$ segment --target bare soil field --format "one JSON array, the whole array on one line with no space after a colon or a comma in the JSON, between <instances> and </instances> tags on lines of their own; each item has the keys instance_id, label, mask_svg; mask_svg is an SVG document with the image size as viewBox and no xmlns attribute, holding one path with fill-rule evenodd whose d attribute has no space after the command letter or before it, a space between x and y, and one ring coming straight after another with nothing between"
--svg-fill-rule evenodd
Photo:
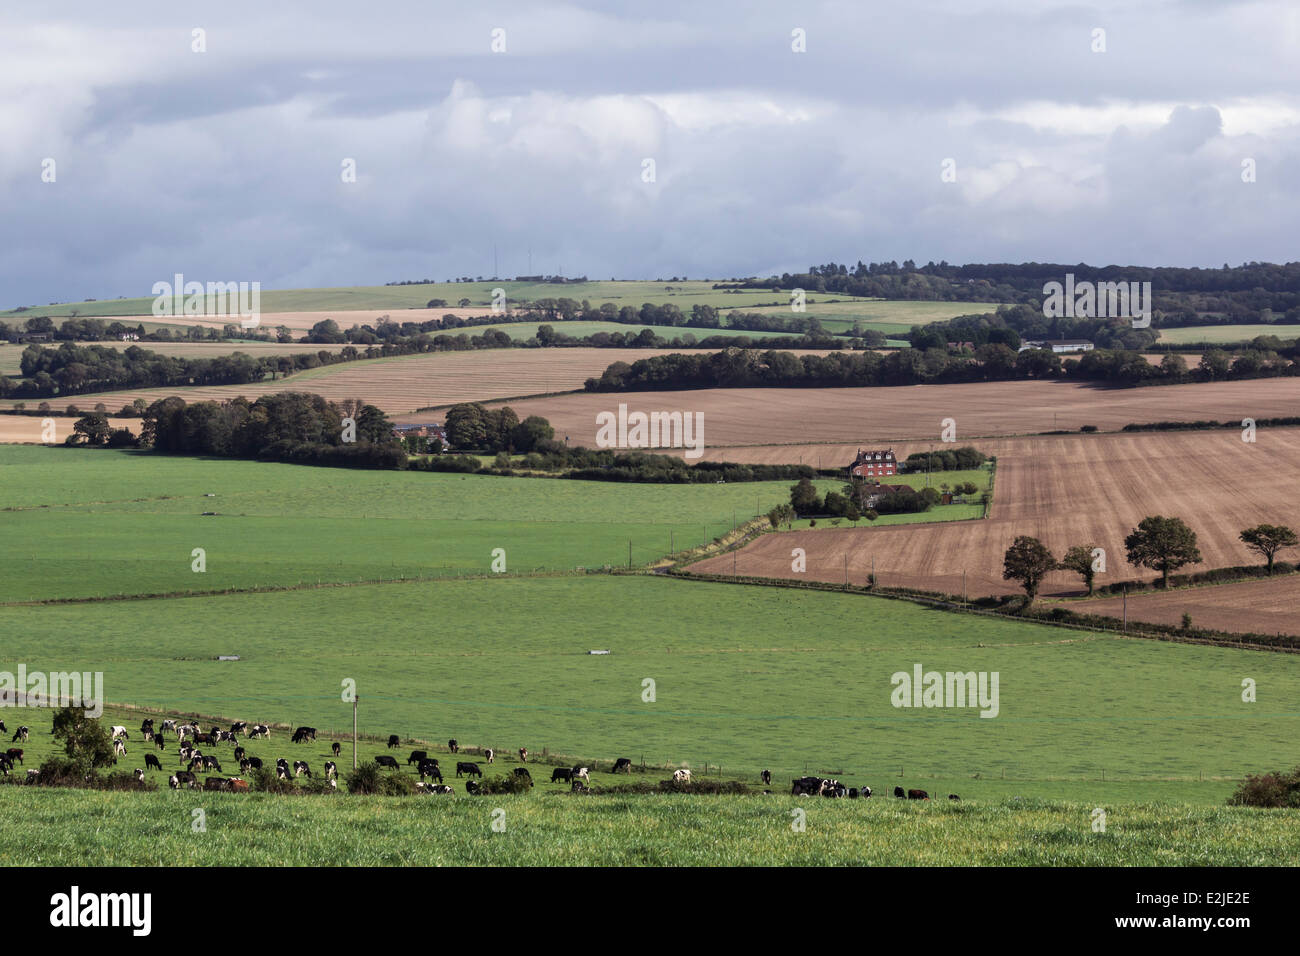
<instances>
[{"instance_id":1,"label":"bare soil field","mask_svg":"<svg viewBox=\"0 0 1300 956\"><path fill-rule=\"evenodd\" d=\"M242 395L249 398L282 391L308 391L333 400L359 398L397 416L424 407L580 388L587 377L599 374L613 361L632 361L662 352L643 349L523 349L446 352L343 363L256 384L130 390L83 394L49 400L58 409L71 402L86 410L101 401L113 412L140 397L149 402L171 395L180 395L188 401L227 400ZM427 415L406 415L407 420L424 419ZM10 408L12 400L0 404ZM29 408L37 402L27 399Z\"/></svg>"},{"instance_id":2,"label":"bare soil field","mask_svg":"<svg viewBox=\"0 0 1300 956\"><path fill-rule=\"evenodd\" d=\"M1023 435L1093 425L1103 430L1117 430L1127 424L1160 421L1228 420L1293 416L1300 410L1300 377L1129 389L1108 389L1068 382L1020 382L863 388L751 389L711 389L566 395L512 403L520 415L541 414L580 444L594 445L596 415L625 403L629 410L676 410L704 412L706 447L774 445L804 446L822 444L849 446L860 442L939 441L943 418L954 418L958 444L978 436ZM801 451L762 451L765 462L797 461Z\"/></svg>"},{"instance_id":3,"label":"bare soil field","mask_svg":"<svg viewBox=\"0 0 1300 956\"><path fill-rule=\"evenodd\" d=\"M1194 626L1232 632L1251 632L1263 634L1300 634L1300 574L1289 574L1264 580L1172 590L1168 592L1130 594L1127 603L1128 619L1177 626L1185 613L1190 615ZM1073 611L1120 617L1123 613L1123 598L1106 598L1065 604ZM1295 559L1293 552L1285 557Z\"/></svg>"},{"instance_id":4,"label":"bare soil field","mask_svg":"<svg viewBox=\"0 0 1300 956\"><path fill-rule=\"evenodd\" d=\"M960 594L965 571L967 593L972 596L1017 592L1019 587L1001 579L1003 553L1018 534L1040 538L1059 558L1069 546L1086 544L1106 549L1107 569L1097 583L1156 576L1154 571L1136 569L1126 563L1123 540L1145 515L1181 516L1197 534L1204 563L1186 571L1256 562L1237 537L1242 529L1263 522L1300 527L1300 498L1293 487L1300 470L1300 429L1261 429L1256 444L1243 443L1237 431L1056 436L978 441L975 446L999 457L992 517L980 520L872 528L864 521L858 528L820 529L764 535L739 553L735 566L737 573L791 578L791 549L801 547L807 552L807 578L842 583L865 583L873 565L881 585L914 587ZM1054 572L1044 581L1043 595L1081 593L1081 580L1069 572ZM732 556L726 555L693 565L699 571L732 574Z\"/></svg>"}]
</instances>

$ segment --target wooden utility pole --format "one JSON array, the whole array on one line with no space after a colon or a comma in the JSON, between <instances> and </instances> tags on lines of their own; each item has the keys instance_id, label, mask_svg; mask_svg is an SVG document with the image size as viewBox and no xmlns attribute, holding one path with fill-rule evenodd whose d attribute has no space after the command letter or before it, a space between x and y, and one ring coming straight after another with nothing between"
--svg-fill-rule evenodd
<instances>
[{"instance_id":1,"label":"wooden utility pole","mask_svg":"<svg viewBox=\"0 0 1300 956\"><path fill-rule=\"evenodd\" d=\"M963 569L962 579L963 577L962 597L963 605L967 603L966 571Z\"/></svg>"},{"instance_id":2,"label":"wooden utility pole","mask_svg":"<svg viewBox=\"0 0 1300 956\"><path fill-rule=\"evenodd\" d=\"M632 567L632 544L631 539L629 539L628 546L628 565L629 571Z\"/></svg>"},{"instance_id":3,"label":"wooden utility pole","mask_svg":"<svg viewBox=\"0 0 1300 956\"><path fill-rule=\"evenodd\" d=\"M1123 591L1123 630L1127 631L1127 585L1125 584Z\"/></svg>"},{"instance_id":4,"label":"wooden utility pole","mask_svg":"<svg viewBox=\"0 0 1300 956\"><path fill-rule=\"evenodd\" d=\"M352 756L353 770L357 770L357 707L358 697L354 693L353 706L353 749Z\"/></svg>"}]
</instances>

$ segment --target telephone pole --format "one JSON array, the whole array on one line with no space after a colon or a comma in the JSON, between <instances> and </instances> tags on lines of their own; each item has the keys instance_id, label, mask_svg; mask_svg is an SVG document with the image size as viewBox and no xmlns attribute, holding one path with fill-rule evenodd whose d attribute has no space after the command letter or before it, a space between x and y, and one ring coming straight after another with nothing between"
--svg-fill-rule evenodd
<instances>
[{"instance_id":1,"label":"telephone pole","mask_svg":"<svg viewBox=\"0 0 1300 956\"><path fill-rule=\"evenodd\" d=\"M352 756L353 770L357 770L357 712L358 696L354 694L353 705L353 749Z\"/></svg>"}]
</instances>

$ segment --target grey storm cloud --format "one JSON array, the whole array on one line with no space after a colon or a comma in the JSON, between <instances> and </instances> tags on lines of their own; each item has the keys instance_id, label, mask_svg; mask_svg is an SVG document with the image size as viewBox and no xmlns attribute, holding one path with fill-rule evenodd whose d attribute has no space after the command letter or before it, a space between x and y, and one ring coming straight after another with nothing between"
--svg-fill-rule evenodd
<instances>
[{"instance_id":1,"label":"grey storm cloud","mask_svg":"<svg viewBox=\"0 0 1300 956\"><path fill-rule=\"evenodd\" d=\"M195 278L260 280L266 289L490 274L495 248L503 274L556 271L602 278L766 274L833 260L1043 261L1203 265L1294 257L1291 226L1300 207L1300 11L1287 2L1098 4L972 0L899 4L838 2L363 4L147 3L8 5L0 14L0 202L9 239L0 269L4 305L148 293L152 283L180 271ZM343 160L356 160L357 182L341 182ZM206 52L192 52L193 30L205 30ZM495 28L504 29L505 53L489 48ZM42 182L42 162L55 161L57 180ZM794 30L806 37L806 53L791 50ZM644 160L654 160L655 182L643 182ZM1256 182L1243 182L1243 163L1254 165ZM940 178L949 159L956 181Z\"/></svg>"}]
</instances>

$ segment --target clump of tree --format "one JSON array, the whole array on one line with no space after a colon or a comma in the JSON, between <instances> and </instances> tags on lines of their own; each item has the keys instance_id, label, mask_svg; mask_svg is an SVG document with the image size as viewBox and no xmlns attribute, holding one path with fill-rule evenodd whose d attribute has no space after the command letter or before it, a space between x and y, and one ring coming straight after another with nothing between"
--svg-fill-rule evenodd
<instances>
[{"instance_id":1,"label":"clump of tree","mask_svg":"<svg viewBox=\"0 0 1300 956\"><path fill-rule=\"evenodd\" d=\"M1100 549L1097 545L1088 544L1073 546L1069 548L1058 565L1059 569L1073 572L1081 576L1090 597L1094 594L1097 558L1093 554Z\"/></svg>"},{"instance_id":2,"label":"clump of tree","mask_svg":"<svg viewBox=\"0 0 1300 956\"><path fill-rule=\"evenodd\" d=\"M962 446L955 448L913 453L907 457L903 463L906 471L910 472L974 470L983 466L988 460L988 456L972 446Z\"/></svg>"},{"instance_id":3,"label":"clump of tree","mask_svg":"<svg viewBox=\"0 0 1300 956\"><path fill-rule=\"evenodd\" d=\"M445 417L444 426L449 444L459 450L477 450L523 454L533 451L554 438L554 429L546 419L539 416L530 416L522 421L510 405L488 410L482 403L460 403L451 407Z\"/></svg>"},{"instance_id":4,"label":"clump of tree","mask_svg":"<svg viewBox=\"0 0 1300 956\"><path fill-rule=\"evenodd\" d=\"M1247 776L1237 788L1228 801L1228 805L1270 808L1300 808L1300 766L1290 771L1273 772Z\"/></svg>"},{"instance_id":5,"label":"clump of tree","mask_svg":"<svg viewBox=\"0 0 1300 956\"><path fill-rule=\"evenodd\" d=\"M1197 536L1180 518L1157 516L1145 517L1125 540L1128 561L1135 566L1159 571L1162 576L1162 587L1168 589L1169 573L1190 564L1196 564L1202 562L1202 556L1197 546Z\"/></svg>"},{"instance_id":6,"label":"clump of tree","mask_svg":"<svg viewBox=\"0 0 1300 956\"><path fill-rule=\"evenodd\" d=\"M1039 591L1043 578L1058 567L1058 562L1047 547L1038 539L1028 536L1018 536L1004 554L1003 580L1015 580L1024 588L1027 598L1026 606L1033 602Z\"/></svg>"},{"instance_id":7,"label":"clump of tree","mask_svg":"<svg viewBox=\"0 0 1300 956\"><path fill-rule=\"evenodd\" d=\"M1276 555L1281 550L1300 545L1300 540L1294 530L1287 526L1261 524L1241 531L1239 538L1249 549L1265 558L1269 576L1273 574Z\"/></svg>"}]
</instances>

